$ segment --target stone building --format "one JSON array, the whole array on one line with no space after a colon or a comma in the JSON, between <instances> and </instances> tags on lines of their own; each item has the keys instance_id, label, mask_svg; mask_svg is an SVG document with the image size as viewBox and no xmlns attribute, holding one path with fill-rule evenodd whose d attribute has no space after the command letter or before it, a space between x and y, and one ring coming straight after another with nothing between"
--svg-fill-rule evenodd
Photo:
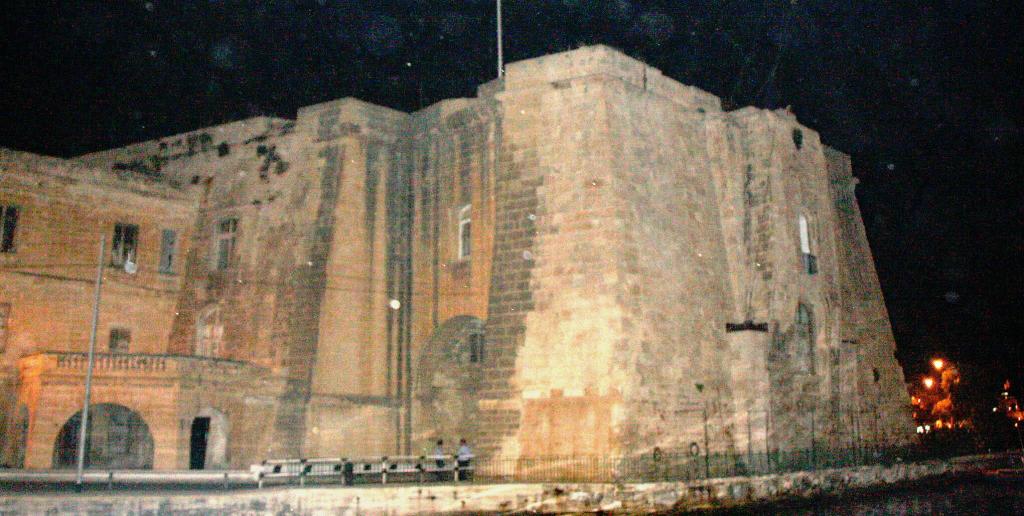
<instances>
[{"instance_id":1,"label":"stone building","mask_svg":"<svg viewBox=\"0 0 1024 516\"><path fill-rule=\"evenodd\" d=\"M467 437L484 456L624 455L705 444L714 450L789 449L870 442L897 443L911 435L903 378L854 192L849 157L822 144L817 134L786 112L751 108L722 112L719 99L604 46L595 46L510 64L503 79L480 86L477 97L445 100L410 115L350 98L301 108L294 120L259 117L66 160L0 151L0 206L4 210L0 278L0 432L5 463L32 468L68 466L75 457L100 240L105 241L89 459L96 466L175 468L244 467L263 458L422 453L434 439Z\"/></svg>"}]
</instances>

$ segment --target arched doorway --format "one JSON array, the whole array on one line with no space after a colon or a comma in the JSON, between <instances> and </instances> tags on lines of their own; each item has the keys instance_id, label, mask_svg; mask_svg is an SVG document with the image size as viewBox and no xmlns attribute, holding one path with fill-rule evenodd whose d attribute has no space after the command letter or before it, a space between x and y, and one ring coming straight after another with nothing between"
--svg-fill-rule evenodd
<instances>
[{"instance_id":1,"label":"arched doorway","mask_svg":"<svg viewBox=\"0 0 1024 516\"><path fill-rule=\"evenodd\" d=\"M151 469L153 465L153 456L154 448L152 436L145 421L133 411L123 406L115 404L97 404L90 406L85 458L85 467L117 469ZM77 453L82 413L79 411L64 423L55 441L53 464L53 468L71 468L77 464Z\"/></svg>"},{"instance_id":2,"label":"arched doorway","mask_svg":"<svg viewBox=\"0 0 1024 516\"><path fill-rule=\"evenodd\" d=\"M418 357L415 377L414 394L416 403L413 414L414 427L413 444L427 450L432 448L434 442L440 438L452 443L460 437L473 438L477 408L477 401L474 393L478 391L482 373L481 369L487 358L482 320L471 316L457 316L438 326Z\"/></svg>"},{"instance_id":3,"label":"arched doorway","mask_svg":"<svg viewBox=\"0 0 1024 516\"><path fill-rule=\"evenodd\" d=\"M228 419L221 411L211 408L203 408L192 421L190 437L190 458L189 465L190 469L224 469L228 467L227 449L229 432Z\"/></svg>"}]
</instances>

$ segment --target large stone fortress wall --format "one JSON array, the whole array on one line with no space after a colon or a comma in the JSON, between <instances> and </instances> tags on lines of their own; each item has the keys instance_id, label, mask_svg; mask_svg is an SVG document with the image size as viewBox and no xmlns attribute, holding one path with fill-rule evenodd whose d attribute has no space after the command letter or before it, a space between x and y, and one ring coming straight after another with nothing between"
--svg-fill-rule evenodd
<instances>
[{"instance_id":1,"label":"large stone fortress wall","mask_svg":"<svg viewBox=\"0 0 1024 516\"><path fill-rule=\"evenodd\" d=\"M110 234L116 221L140 225L139 263L156 261L160 229L174 228L179 238L174 275L131 276L132 288L116 290L103 310L132 328L131 356L100 370L103 401L138 413L152 435L156 468L195 466L196 421L207 420L209 445L204 466L243 465L268 457L426 452L434 440L467 437L488 456L616 455L705 444L716 450L807 448L810 424L819 442L843 447L854 439L894 442L909 436L900 368L855 199L848 157L821 144L817 134L784 112L748 108L726 113L715 96L664 77L660 72L607 47L596 46L511 64L503 80L481 85L476 98L446 100L409 115L349 98L301 108L295 120L256 118L66 160L7 153L0 205L22 205L18 253L0 258L23 268L73 252L39 224L75 201L88 208L66 218L85 241ZM89 302L88 269L74 278L31 278L4 268L0 302L11 306L0 386L14 402L2 407L6 458L33 467L48 467L60 448L58 434L81 404L80 370L68 365L85 349ZM60 313L43 318L49 295L72 288L78 297L59 300ZM172 364L156 374L139 365L159 362ZM91 246L74 248L86 263ZM105 352L107 329L101 324L100 349Z\"/></svg>"}]
</instances>

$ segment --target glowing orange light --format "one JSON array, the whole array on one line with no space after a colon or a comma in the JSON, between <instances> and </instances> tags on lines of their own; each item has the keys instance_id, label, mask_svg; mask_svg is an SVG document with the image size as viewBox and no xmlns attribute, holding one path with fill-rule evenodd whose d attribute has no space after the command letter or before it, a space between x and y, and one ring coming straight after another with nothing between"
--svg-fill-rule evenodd
<instances>
[{"instance_id":1,"label":"glowing orange light","mask_svg":"<svg viewBox=\"0 0 1024 516\"><path fill-rule=\"evenodd\" d=\"M940 358L935 358L937 359L933 359L931 363L936 370L941 370L945 364L944 360Z\"/></svg>"},{"instance_id":2,"label":"glowing orange light","mask_svg":"<svg viewBox=\"0 0 1024 516\"><path fill-rule=\"evenodd\" d=\"M923 383L926 388L932 388L934 384L934 380L930 377L926 377L923 379Z\"/></svg>"}]
</instances>

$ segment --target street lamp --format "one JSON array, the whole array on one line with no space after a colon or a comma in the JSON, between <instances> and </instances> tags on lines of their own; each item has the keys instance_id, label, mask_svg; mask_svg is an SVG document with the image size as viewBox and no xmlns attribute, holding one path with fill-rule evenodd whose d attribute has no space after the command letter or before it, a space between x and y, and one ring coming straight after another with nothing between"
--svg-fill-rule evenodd
<instances>
[{"instance_id":1,"label":"street lamp","mask_svg":"<svg viewBox=\"0 0 1024 516\"><path fill-rule=\"evenodd\" d=\"M944 367L945 363L943 359L939 358L934 358L931 362L934 368L938 371L942 369Z\"/></svg>"},{"instance_id":2,"label":"street lamp","mask_svg":"<svg viewBox=\"0 0 1024 516\"><path fill-rule=\"evenodd\" d=\"M923 380L923 384L925 388L930 389L933 387L934 383L934 379L930 377L925 377Z\"/></svg>"}]
</instances>

